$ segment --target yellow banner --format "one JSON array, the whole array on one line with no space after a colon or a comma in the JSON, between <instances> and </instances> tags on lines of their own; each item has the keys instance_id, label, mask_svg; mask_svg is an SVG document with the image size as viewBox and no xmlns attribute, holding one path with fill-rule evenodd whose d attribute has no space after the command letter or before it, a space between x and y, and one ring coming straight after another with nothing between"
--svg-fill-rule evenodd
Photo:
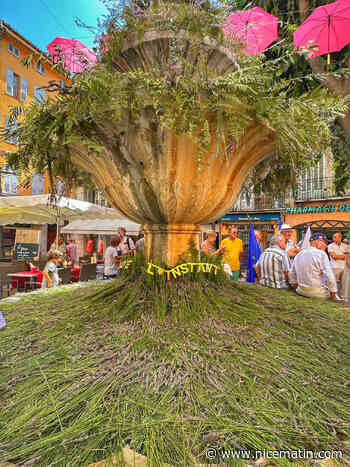
<instances>
[{"instance_id":1,"label":"yellow banner","mask_svg":"<svg viewBox=\"0 0 350 467\"><path fill-rule=\"evenodd\" d=\"M216 272L222 268L214 264L208 263L184 263L175 267L171 269L164 269L161 267L149 262L148 264L147 271L148 274L153 275L157 274L160 275L166 274L168 279L180 277L188 273L199 272L209 273L213 272L215 276L218 273Z\"/></svg>"}]
</instances>

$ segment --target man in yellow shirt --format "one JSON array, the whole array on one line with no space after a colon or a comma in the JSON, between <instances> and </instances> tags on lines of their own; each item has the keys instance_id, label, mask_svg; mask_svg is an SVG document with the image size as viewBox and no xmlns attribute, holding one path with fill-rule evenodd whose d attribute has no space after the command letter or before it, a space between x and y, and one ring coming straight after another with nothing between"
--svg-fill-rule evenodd
<instances>
[{"instance_id":1,"label":"man in yellow shirt","mask_svg":"<svg viewBox=\"0 0 350 467\"><path fill-rule=\"evenodd\" d=\"M243 252L243 244L242 240L237 237L238 232L237 228L234 227L229 230L229 237L225 238L221 243L220 248L223 249L223 258L222 263L230 265L232 272L231 279L236 281L239 279L240 271L240 259Z\"/></svg>"}]
</instances>

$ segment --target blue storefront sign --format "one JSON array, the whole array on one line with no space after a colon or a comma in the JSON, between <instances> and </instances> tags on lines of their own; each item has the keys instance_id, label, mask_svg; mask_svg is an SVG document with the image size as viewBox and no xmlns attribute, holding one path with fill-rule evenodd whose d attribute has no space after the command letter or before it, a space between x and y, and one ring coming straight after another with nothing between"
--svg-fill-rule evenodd
<instances>
[{"instance_id":1,"label":"blue storefront sign","mask_svg":"<svg viewBox=\"0 0 350 467\"><path fill-rule=\"evenodd\" d=\"M278 223L281 219L280 214L277 213L275 214L232 214L224 216L218 220L220 221L218 222L240 221L278 221Z\"/></svg>"}]
</instances>

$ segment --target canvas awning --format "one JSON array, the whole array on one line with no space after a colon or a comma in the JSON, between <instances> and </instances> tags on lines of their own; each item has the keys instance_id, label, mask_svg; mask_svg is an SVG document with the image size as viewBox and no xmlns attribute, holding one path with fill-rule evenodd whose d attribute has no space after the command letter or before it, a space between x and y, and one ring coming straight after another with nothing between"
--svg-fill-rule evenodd
<instances>
[{"instance_id":1,"label":"canvas awning","mask_svg":"<svg viewBox=\"0 0 350 467\"><path fill-rule=\"evenodd\" d=\"M116 235L117 230L120 226L126 229L128 235L138 235L141 225L126 219L116 219L98 219L78 220L74 220L68 225L61 229L61 233L81 234L102 235Z\"/></svg>"},{"instance_id":2,"label":"canvas awning","mask_svg":"<svg viewBox=\"0 0 350 467\"><path fill-rule=\"evenodd\" d=\"M66 220L81 219L112 219L122 217L120 213L114 209L98 206L88 202L62 197L55 199L58 209L54 208L50 204L50 195L35 195L31 196L20 196L0 197L0 225L25 224L33 224L37 225L52 224Z\"/></svg>"},{"instance_id":3,"label":"canvas awning","mask_svg":"<svg viewBox=\"0 0 350 467\"><path fill-rule=\"evenodd\" d=\"M99 219L75 220L60 230L63 233L87 234L98 235L115 235L118 228L123 226L126 230L128 235L137 235L141 229L141 225L124 218L119 214L120 218L108 219ZM201 232L212 231L213 229L211 225L200 225Z\"/></svg>"}]
</instances>

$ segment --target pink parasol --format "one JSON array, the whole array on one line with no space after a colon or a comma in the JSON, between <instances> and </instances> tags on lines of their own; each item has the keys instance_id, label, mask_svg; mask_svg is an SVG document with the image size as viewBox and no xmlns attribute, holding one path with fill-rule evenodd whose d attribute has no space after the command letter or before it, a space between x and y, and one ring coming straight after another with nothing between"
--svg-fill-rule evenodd
<instances>
[{"instance_id":1,"label":"pink parasol","mask_svg":"<svg viewBox=\"0 0 350 467\"><path fill-rule=\"evenodd\" d=\"M239 11L230 15L226 20L224 27L224 31L227 38L237 40L243 42L245 46L245 53L248 55L261 54L278 36L278 18L258 7L255 7L251 9L243 11Z\"/></svg>"},{"instance_id":2,"label":"pink parasol","mask_svg":"<svg viewBox=\"0 0 350 467\"><path fill-rule=\"evenodd\" d=\"M338 0L338 1L316 8L311 14L294 33L294 43L297 48L303 48L310 49L311 46L318 46L310 50L310 57L314 58L318 56L341 50L350 42L350 0Z\"/></svg>"},{"instance_id":3,"label":"pink parasol","mask_svg":"<svg viewBox=\"0 0 350 467\"><path fill-rule=\"evenodd\" d=\"M97 58L95 53L93 52L81 42L75 39L69 39L62 37L56 37L51 43L46 46L51 56L53 56L56 63L60 57L62 60L62 65L68 70L73 73L79 73L88 69L96 63Z\"/></svg>"}]
</instances>

